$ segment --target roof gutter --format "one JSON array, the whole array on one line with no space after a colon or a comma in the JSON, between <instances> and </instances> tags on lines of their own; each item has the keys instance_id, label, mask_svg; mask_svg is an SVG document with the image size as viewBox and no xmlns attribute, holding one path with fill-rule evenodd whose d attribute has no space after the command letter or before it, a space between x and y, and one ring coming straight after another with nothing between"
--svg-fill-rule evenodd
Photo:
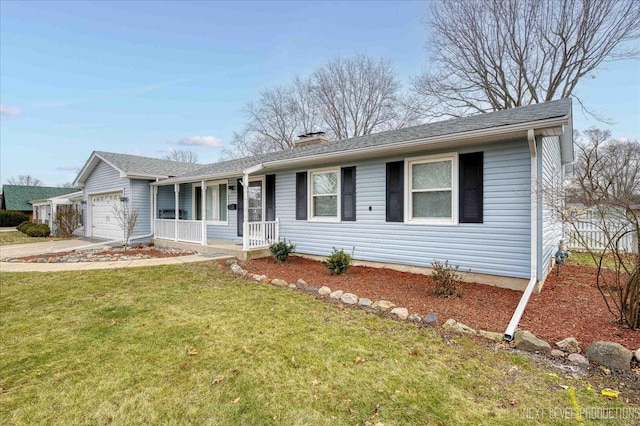
<instances>
[{"instance_id":1,"label":"roof gutter","mask_svg":"<svg viewBox=\"0 0 640 426\"><path fill-rule=\"evenodd\" d=\"M530 222L531 233L530 237L531 245L531 262L530 279L528 283L517 307L504 334L504 339L508 342L512 341L514 337L516 329L537 283L537 267L538 223L538 199L537 152L534 128L527 131L527 136L531 157L531 184L532 188L531 195L531 205Z\"/></svg>"}]
</instances>

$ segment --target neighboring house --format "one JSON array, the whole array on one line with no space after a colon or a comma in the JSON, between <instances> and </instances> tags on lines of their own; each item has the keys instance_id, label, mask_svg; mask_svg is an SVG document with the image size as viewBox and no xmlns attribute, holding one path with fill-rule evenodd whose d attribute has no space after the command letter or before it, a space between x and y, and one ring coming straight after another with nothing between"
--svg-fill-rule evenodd
<instances>
[{"instance_id":1,"label":"neighboring house","mask_svg":"<svg viewBox=\"0 0 640 426\"><path fill-rule=\"evenodd\" d=\"M302 139L294 149L207 165L174 173L158 172L158 179L131 177L108 158L141 158L95 152L74 183L85 185L85 198L107 193L124 194L134 206L147 213L141 232L149 231L157 245L181 245L216 252L233 245L246 257L283 237L295 244L299 254L327 256L333 247L354 253L355 259L393 266L430 268L433 259L446 260L470 273L466 278L483 283L519 289L539 287L551 267L563 227L541 201L542 186L561 185L564 167L573 162L571 99L562 100L427 124L332 142L316 134Z\"/></svg>"},{"instance_id":2,"label":"neighboring house","mask_svg":"<svg viewBox=\"0 0 640 426\"><path fill-rule=\"evenodd\" d=\"M30 220L34 220L34 215L33 207L30 203L31 200L40 200L72 193L77 191L77 188L50 187L38 186L14 185L3 185L3 192L1 210L19 211L28 215ZM41 218L35 218L39 222Z\"/></svg>"},{"instance_id":3,"label":"neighboring house","mask_svg":"<svg viewBox=\"0 0 640 426\"><path fill-rule=\"evenodd\" d=\"M52 235L57 235L58 231L55 220L59 206L71 206L78 210L82 210L81 202L82 198L82 190L70 193L38 200L31 200L30 203L33 211L32 216L32 221L39 223L44 223L48 225L51 231ZM74 232L78 235L83 235L84 233L83 228L81 227Z\"/></svg>"},{"instance_id":4,"label":"neighboring house","mask_svg":"<svg viewBox=\"0 0 640 426\"><path fill-rule=\"evenodd\" d=\"M123 231L114 216L114 207L125 203L128 209L138 209L139 215L134 231L132 242L151 242L152 232L151 188L149 184L154 181L184 174L203 166L202 165L150 158L139 156L96 151L92 153L74 181L74 185L82 188L83 223L85 236L113 240L123 239Z\"/></svg>"}]
</instances>

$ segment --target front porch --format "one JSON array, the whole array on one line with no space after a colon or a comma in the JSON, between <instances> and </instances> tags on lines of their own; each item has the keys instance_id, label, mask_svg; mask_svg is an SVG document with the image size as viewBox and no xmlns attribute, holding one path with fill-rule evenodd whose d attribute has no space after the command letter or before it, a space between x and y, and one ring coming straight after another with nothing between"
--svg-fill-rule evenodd
<instances>
[{"instance_id":1,"label":"front porch","mask_svg":"<svg viewBox=\"0 0 640 426\"><path fill-rule=\"evenodd\" d=\"M154 240L159 245L189 248L200 252L232 254L240 258L254 257L279 240L279 223L276 217L268 217L265 221L265 199L263 195L264 179L252 179L245 189L241 179L231 181L225 180L191 182L167 185L159 184L153 187L152 206L153 215L152 222ZM235 198L238 203L229 203Z\"/></svg>"}]
</instances>

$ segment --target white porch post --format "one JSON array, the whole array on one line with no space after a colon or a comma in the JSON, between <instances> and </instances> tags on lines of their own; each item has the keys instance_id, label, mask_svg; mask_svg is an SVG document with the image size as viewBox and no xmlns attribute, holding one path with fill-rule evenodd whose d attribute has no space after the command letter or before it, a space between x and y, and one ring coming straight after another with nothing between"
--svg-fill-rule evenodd
<instances>
[{"instance_id":1,"label":"white porch post","mask_svg":"<svg viewBox=\"0 0 640 426\"><path fill-rule=\"evenodd\" d=\"M34 205L32 205L32 219L31 221L35 223L38 223L39 220L38 209L39 208Z\"/></svg>"},{"instance_id":2,"label":"white porch post","mask_svg":"<svg viewBox=\"0 0 640 426\"><path fill-rule=\"evenodd\" d=\"M155 222L157 218L158 211L157 210L157 199L158 187L156 186L151 187L153 188L151 198L151 210L152 208L151 217L151 231L153 234L153 238L155 238Z\"/></svg>"},{"instance_id":3,"label":"white porch post","mask_svg":"<svg viewBox=\"0 0 640 426\"><path fill-rule=\"evenodd\" d=\"M174 208L175 212L174 225L174 241L178 241L178 230L179 208L179 199L180 185L178 184L174 184L174 199L175 204Z\"/></svg>"},{"instance_id":4,"label":"white porch post","mask_svg":"<svg viewBox=\"0 0 640 426\"><path fill-rule=\"evenodd\" d=\"M206 213L206 181L202 180L201 183L201 207L202 229L202 239L201 243L203 246L207 246L207 236Z\"/></svg>"},{"instance_id":5,"label":"white porch post","mask_svg":"<svg viewBox=\"0 0 640 426\"><path fill-rule=\"evenodd\" d=\"M57 212L57 204L56 204L52 202L51 214L48 220L48 225L52 233L54 232L53 226L53 222L56 214Z\"/></svg>"},{"instance_id":6,"label":"white porch post","mask_svg":"<svg viewBox=\"0 0 640 426\"><path fill-rule=\"evenodd\" d=\"M249 250L249 225L248 227L249 219L249 202L248 198L249 190L249 174L245 172L243 179L243 250Z\"/></svg>"}]
</instances>

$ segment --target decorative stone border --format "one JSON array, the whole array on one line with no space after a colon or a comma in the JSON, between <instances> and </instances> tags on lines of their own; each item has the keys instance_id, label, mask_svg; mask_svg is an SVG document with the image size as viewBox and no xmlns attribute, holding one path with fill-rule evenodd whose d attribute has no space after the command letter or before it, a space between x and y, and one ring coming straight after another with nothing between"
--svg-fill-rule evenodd
<instances>
[{"instance_id":1,"label":"decorative stone border","mask_svg":"<svg viewBox=\"0 0 640 426\"><path fill-rule=\"evenodd\" d=\"M528 331L522 330L515 333L512 346L516 349L550 356L554 358L566 359L573 364L588 366L590 362L615 370L626 371L630 370L633 358L640 363L640 349L633 353L617 343L609 342L596 342L590 345L586 352L586 357L580 354L581 350L578 341L573 337L569 337L555 344L557 349L552 349L550 344L538 338ZM372 313L385 314L391 318L401 321L406 321L427 327L434 327L438 325L438 316L435 312L422 317L416 313L410 315L407 308L396 306L393 302L385 300L375 301L339 290L333 290L327 286L317 287L309 285L301 278L294 284L278 278L270 279L265 275L253 274L244 269L233 259L228 262L234 275L253 281L271 284L278 287L296 290L315 295L322 300L362 309ZM504 342L504 334L483 330L476 330L453 319L449 319L441 326L446 330L469 335L480 336L488 340L496 342Z\"/></svg>"}]
</instances>

